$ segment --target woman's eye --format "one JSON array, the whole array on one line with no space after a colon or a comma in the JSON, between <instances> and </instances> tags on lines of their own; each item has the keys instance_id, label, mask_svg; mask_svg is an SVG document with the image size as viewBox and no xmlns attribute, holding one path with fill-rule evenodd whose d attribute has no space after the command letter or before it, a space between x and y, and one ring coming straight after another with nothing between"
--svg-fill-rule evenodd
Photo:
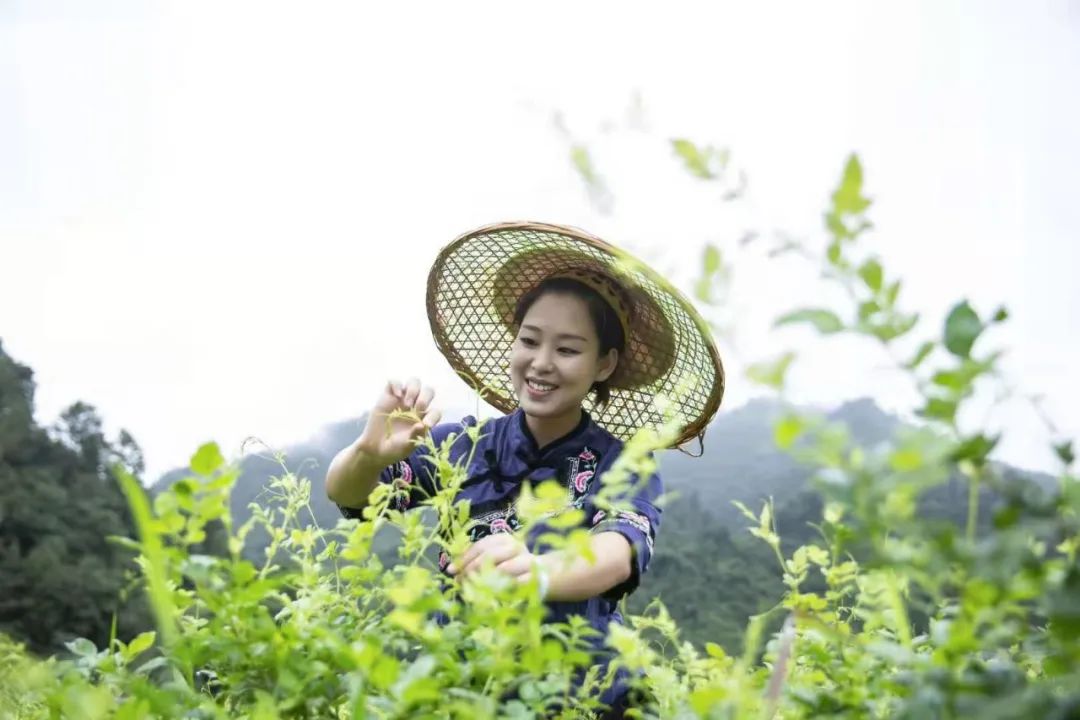
<instances>
[{"instance_id":1,"label":"woman's eye","mask_svg":"<svg viewBox=\"0 0 1080 720\"><path fill-rule=\"evenodd\" d=\"M532 347L536 345L536 341L532 338L526 337L520 337L519 340L522 344L528 347Z\"/></svg>"},{"instance_id":2,"label":"woman's eye","mask_svg":"<svg viewBox=\"0 0 1080 720\"><path fill-rule=\"evenodd\" d=\"M580 351L572 348L568 348L564 347L565 348L559 348L559 352L565 355L575 355L580 354Z\"/></svg>"}]
</instances>

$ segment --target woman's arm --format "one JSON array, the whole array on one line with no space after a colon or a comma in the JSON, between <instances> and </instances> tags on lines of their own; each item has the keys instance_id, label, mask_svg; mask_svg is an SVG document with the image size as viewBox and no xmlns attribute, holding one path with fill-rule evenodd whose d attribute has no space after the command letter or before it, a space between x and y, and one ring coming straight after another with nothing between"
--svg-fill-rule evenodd
<instances>
[{"instance_id":1,"label":"woman's arm","mask_svg":"<svg viewBox=\"0 0 1080 720\"><path fill-rule=\"evenodd\" d=\"M340 451L334 458L329 467L325 482L326 491L330 500L343 507L361 507L366 504L368 496L377 483L381 471L385 466L364 447L362 440L358 440Z\"/></svg>"},{"instance_id":2,"label":"woman's arm","mask_svg":"<svg viewBox=\"0 0 1080 720\"><path fill-rule=\"evenodd\" d=\"M594 564L582 556L568 555L564 550L542 554L537 557L548 578L545 599L551 601L578 601L601 595L628 580L632 572L632 549L627 539L619 532L600 532L591 537L590 546L595 559Z\"/></svg>"},{"instance_id":3,"label":"woman's arm","mask_svg":"<svg viewBox=\"0 0 1080 720\"><path fill-rule=\"evenodd\" d=\"M330 500L343 507L359 507L365 504L383 469L406 458L412 451L419 440L431 430L440 418L441 412L430 407L435 392L414 378L403 386L391 381L386 385L368 416L365 428L357 440L339 452L330 464L325 481L326 492ZM402 413L413 413L413 418Z\"/></svg>"},{"instance_id":4,"label":"woman's arm","mask_svg":"<svg viewBox=\"0 0 1080 720\"><path fill-rule=\"evenodd\" d=\"M557 551L536 555L529 552L523 541L509 533L497 533L481 539L468 548L459 562L452 563L447 569L450 574L467 577L485 566L494 566L498 571L512 576L522 582L528 581L536 570L537 563L546 579L540 582L546 588L545 599L551 601L576 601L598 596L625 582L632 574L632 552L630 542L620 532L598 532L590 537L590 546L595 562L566 551Z\"/></svg>"}]
</instances>

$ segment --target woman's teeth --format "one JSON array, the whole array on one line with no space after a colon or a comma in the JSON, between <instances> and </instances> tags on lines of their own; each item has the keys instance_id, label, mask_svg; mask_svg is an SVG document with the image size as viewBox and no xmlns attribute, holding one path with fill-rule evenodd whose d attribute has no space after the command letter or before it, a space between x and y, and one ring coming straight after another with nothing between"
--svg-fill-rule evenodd
<instances>
[{"instance_id":1,"label":"woman's teeth","mask_svg":"<svg viewBox=\"0 0 1080 720\"><path fill-rule=\"evenodd\" d=\"M529 379L528 378L527 383L533 390L540 392L546 392L554 390L557 386Z\"/></svg>"}]
</instances>

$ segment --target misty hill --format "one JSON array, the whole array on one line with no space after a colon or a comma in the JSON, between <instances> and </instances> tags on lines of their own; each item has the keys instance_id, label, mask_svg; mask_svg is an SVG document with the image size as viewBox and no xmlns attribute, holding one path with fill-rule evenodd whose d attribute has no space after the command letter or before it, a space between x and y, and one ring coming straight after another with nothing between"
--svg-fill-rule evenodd
<instances>
[{"instance_id":1,"label":"misty hill","mask_svg":"<svg viewBox=\"0 0 1080 720\"><path fill-rule=\"evenodd\" d=\"M740 516L731 504L732 500L753 503L772 495L778 498L798 492L805 483L808 471L774 446L772 425L783 408L777 401L759 399L720 416L708 427L704 456L696 458L675 450L660 453L660 466L666 489L697 496L724 525ZM312 481L312 506L320 525L333 525L341 514L322 492L322 480L333 456L358 436L366 421L366 416L325 426L312 438L283 449L287 469ZM241 476L234 489L231 503L234 516L240 521L248 516L248 504L259 501L270 478L283 472L283 468L268 450L247 454L241 461ZM860 444L870 445L889 438L900 422L879 409L872 400L862 399L845 404L829 415L831 419L843 421L853 428L853 435ZM185 475L187 470L180 468L167 472L153 486L154 491L168 486Z\"/></svg>"},{"instance_id":2,"label":"misty hill","mask_svg":"<svg viewBox=\"0 0 1080 720\"><path fill-rule=\"evenodd\" d=\"M732 503L736 500L756 508L768 497L774 497L778 507L804 493L811 471L774 446L773 424L784 408L777 400L757 399L731 411L722 413L708 428L704 456L695 458L678 451L664 451L660 456L660 467L666 490L684 498L666 513L667 526L677 522L678 510L693 503L721 526L741 530L746 522ZM333 455L356 438L366 422L363 417L334 423L320 430L313 438L284 449L284 467L312 482L311 505L320 526L333 526L341 516L337 508L326 497L321 484ZM865 398L845 403L825 414L828 419L846 424L855 443L868 448L890 439L902 424L897 418L881 410L872 399ZM246 455L241 462L242 473L231 498L231 510L238 524L249 516L248 504L264 501L268 479L283 472L283 466L267 451ZM935 493L953 495L966 504L966 490L958 484L935 489ZM154 486L155 491L184 476L186 470L178 469L165 474ZM1051 478L1009 469L1012 474L1023 475L1045 485ZM253 549L258 552L257 538Z\"/></svg>"}]
</instances>

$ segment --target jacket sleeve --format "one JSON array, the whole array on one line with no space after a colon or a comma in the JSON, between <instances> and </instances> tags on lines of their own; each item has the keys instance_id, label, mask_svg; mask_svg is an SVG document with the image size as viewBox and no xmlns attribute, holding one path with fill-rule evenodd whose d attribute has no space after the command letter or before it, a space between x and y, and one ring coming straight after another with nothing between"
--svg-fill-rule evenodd
<instances>
[{"instance_id":1,"label":"jacket sleeve","mask_svg":"<svg viewBox=\"0 0 1080 720\"><path fill-rule=\"evenodd\" d=\"M617 532L626 538L632 549L631 575L626 581L604 593L603 598L615 601L632 592L637 588L650 563L660 523L661 511L656 502L664 491L659 473L652 473L644 483L638 475L632 475L626 491L615 498L615 507L610 510L596 510L590 520L591 532Z\"/></svg>"}]
</instances>

